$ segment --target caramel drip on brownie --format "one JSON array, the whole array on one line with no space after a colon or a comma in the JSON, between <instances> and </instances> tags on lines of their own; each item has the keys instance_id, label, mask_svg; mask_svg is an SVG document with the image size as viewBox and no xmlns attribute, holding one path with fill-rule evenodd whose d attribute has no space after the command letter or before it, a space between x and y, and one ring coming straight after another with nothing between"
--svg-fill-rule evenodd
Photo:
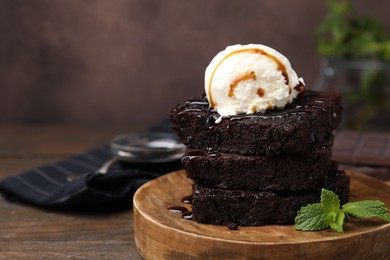
<instances>
[{"instance_id":1,"label":"caramel drip on brownie","mask_svg":"<svg viewBox=\"0 0 390 260\"><path fill-rule=\"evenodd\" d=\"M228 95L230 97L234 96L234 90L240 82L251 79L256 80L256 76L254 72L255 71L251 71L245 74L233 81L234 82L230 84L230 87Z\"/></svg>"},{"instance_id":2,"label":"caramel drip on brownie","mask_svg":"<svg viewBox=\"0 0 390 260\"><path fill-rule=\"evenodd\" d=\"M287 86L289 83L289 78L285 67L283 63L277 58L261 49L255 48L248 48L250 49L246 49L238 50L234 51L225 56L216 66L210 77L208 88L208 94L210 105L210 107L214 108L217 106L216 105L212 97L211 88L213 81L214 76L217 70L222 63L227 59L233 55L245 52L249 52L254 53L261 55L263 55L269 58L274 61L277 65L277 68L282 74L285 79Z\"/></svg>"},{"instance_id":3,"label":"caramel drip on brownie","mask_svg":"<svg viewBox=\"0 0 390 260\"><path fill-rule=\"evenodd\" d=\"M302 82L298 82L300 83L298 85L294 87L295 90L299 92L299 94L302 94L305 90L305 88Z\"/></svg>"},{"instance_id":4,"label":"caramel drip on brownie","mask_svg":"<svg viewBox=\"0 0 390 260\"><path fill-rule=\"evenodd\" d=\"M254 113L255 113L257 109L257 105L256 107L255 105L251 107L251 111Z\"/></svg>"},{"instance_id":5,"label":"caramel drip on brownie","mask_svg":"<svg viewBox=\"0 0 390 260\"><path fill-rule=\"evenodd\" d=\"M269 102L267 103L268 107L267 105L267 110L272 110L273 109L273 105Z\"/></svg>"}]
</instances>

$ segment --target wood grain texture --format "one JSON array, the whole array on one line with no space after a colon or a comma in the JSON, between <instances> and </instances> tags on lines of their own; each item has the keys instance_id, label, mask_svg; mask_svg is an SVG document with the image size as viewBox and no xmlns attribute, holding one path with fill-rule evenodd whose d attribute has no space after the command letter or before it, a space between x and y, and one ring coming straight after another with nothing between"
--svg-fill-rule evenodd
<instances>
[{"instance_id":1,"label":"wood grain texture","mask_svg":"<svg viewBox=\"0 0 390 260\"><path fill-rule=\"evenodd\" d=\"M0 259L135 259L143 259L138 253L134 239L133 214L132 210L117 212L105 212L85 214L78 213L50 211L25 205L7 202L0 195ZM0 127L0 179L13 175L32 168L59 160L71 155L106 144L114 135L141 131L143 127L139 126L108 128L48 126L27 126L8 125ZM168 256L172 259L182 259L189 255L178 252L173 252ZM217 249L213 254L223 256L225 250ZM185 241L175 240L176 245L182 245ZM378 246L374 243L377 238L373 237L372 246ZM374 187L376 183L374 179L373 183L366 182ZM373 220L372 225L377 226L377 222ZM206 252L203 256L213 256ZM225 232L226 228L221 227L221 231ZM145 201L153 201L145 198Z\"/></svg>"},{"instance_id":2,"label":"wood grain texture","mask_svg":"<svg viewBox=\"0 0 390 260\"><path fill-rule=\"evenodd\" d=\"M73 212L51 211L26 205L7 202L0 195L0 259L142 259L137 252L134 240L133 219L132 210L111 212L79 213ZM53 162L78 153L106 144L116 134L140 131L142 127L101 128L75 127L38 126L34 127L18 126L0 126L0 179L7 177L38 166Z\"/></svg>"},{"instance_id":3,"label":"wood grain texture","mask_svg":"<svg viewBox=\"0 0 390 260\"><path fill-rule=\"evenodd\" d=\"M137 192L134 198L134 212L135 238L138 250L145 259L172 259L176 258L195 259L240 259L244 258L255 259L338 259L346 257L350 259L383 259L390 254L390 224L378 219L354 220L345 224L345 233L341 234L328 230L316 232L307 232L295 231L293 226L272 225L257 227L241 227L237 230L230 230L223 226L207 225L183 219L180 214L171 212L166 208L177 205L190 206L181 203L181 198L191 193L191 181L185 177L185 173L181 171L161 177L142 186ZM390 186L377 180L363 175L350 172L351 180L351 201L366 199L380 199L390 206Z\"/></svg>"}]
</instances>

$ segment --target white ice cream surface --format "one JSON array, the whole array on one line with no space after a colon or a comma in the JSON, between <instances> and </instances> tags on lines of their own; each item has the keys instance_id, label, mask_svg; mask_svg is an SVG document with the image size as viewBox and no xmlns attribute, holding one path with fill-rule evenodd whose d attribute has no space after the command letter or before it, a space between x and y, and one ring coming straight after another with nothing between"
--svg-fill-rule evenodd
<instances>
[{"instance_id":1,"label":"white ice cream surface","mask_svg":"<svg viewBox=\"0 0 390 260\"><path fill-rule=\"evenodd\" d=\"M269 47L258 44L250 44L248 45L236 45L227 47L225 50L217 54L206 69L205 76L205 90L211 107L215 108L221 116L235 115L240 114L248 114L256 112L264 113L267 109L282 108L293 100L299 93L299 89L293 89L300 84L304 85L303 80L299 79L286 57Z\"/></svg>"}]
</instances>

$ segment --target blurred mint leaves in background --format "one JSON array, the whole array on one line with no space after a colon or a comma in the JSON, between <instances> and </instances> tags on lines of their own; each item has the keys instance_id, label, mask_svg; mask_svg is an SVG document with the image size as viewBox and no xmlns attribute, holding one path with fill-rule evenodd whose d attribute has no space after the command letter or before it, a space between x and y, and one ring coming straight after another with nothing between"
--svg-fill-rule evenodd
<instances>
[{"instance_id":1,"label":"blurred mint leaves in background","mask_svg":"<svg viewBox=\"0 0 390 260\"><path fill-rule=\"evenodd\" d=\"M354 13L350 1L344 0L342 1L332 0L327 2L328 8L328 12L323 23L316 29L317 45L317 50L320 55L327 56L333 56L347 58L378 58L386 61L390 61L390 39L387 35L381 23L372 17L358 16Z\"/></svg>"},{"instance_id":2,"label":"blurred mint leaves in background","mask_svg":"<svg viewBox=\"0 0 390 260\"><path fill-rule=\"evenodd\" d=\"M328 79L333 80L333 86L330 87L342 93L345 107L344 119L344 125L351 129L364 131L369 130L390 130L388 124L390 120L389 84L390 58L390 39L381 23L373 17L358 15L353 9L351 1L347 0L328 0L327 5L328 11L322 24L318 26L315 32L317 43L317 52L324 58L328 60L329 67L336 73Z\"/></svg>"}]
</instances>

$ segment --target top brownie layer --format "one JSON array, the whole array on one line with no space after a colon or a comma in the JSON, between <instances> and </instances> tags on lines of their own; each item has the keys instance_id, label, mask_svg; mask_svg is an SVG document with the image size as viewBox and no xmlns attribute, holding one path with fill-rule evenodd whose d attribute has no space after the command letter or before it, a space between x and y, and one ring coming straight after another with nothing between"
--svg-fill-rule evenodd
<instances>
[{"instance_id":1,"label":"top brownie layer","mask_svg":"<svg viewBox=\"0 0 390 260\"><path fill-rule=\"evenodd\" d=\"M183 143L189 147L210 151L234 153L246 155L272 155L296 153L302 153L306 150L315 142L324 140L340 124L342 108L339 95L335 93L307 91L280 111L276 109L261 113L238 115L223 118L219 124L214 123L219 116L215 110L209 109L209 103L204 95L199 98L194 98L171 109L169 117L172 122L172 127L176 132Z\"/></svg>"}]
</instances>

